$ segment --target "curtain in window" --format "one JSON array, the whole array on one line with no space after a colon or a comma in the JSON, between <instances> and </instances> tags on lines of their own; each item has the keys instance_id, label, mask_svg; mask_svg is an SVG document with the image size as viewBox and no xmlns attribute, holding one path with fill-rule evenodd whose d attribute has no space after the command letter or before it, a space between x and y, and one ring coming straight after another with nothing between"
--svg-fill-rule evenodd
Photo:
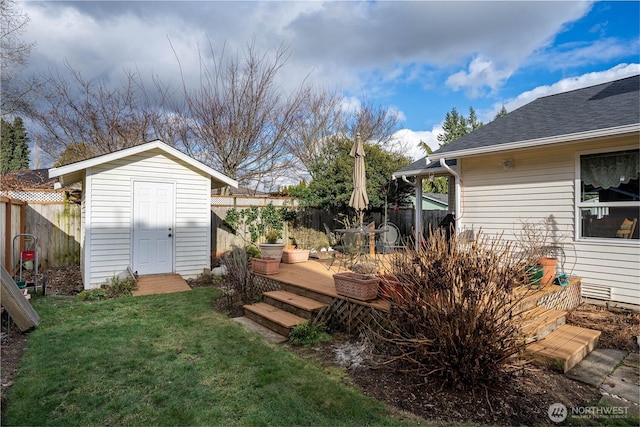
<instances>
[{"instance_id":1,"label":"curtain in window","mask_svg":"<svg viewBox=\"0 0 640 427\"><path fill-rule=\"evenodd\" d=\"M615 153L610 153L593 155L581 156L581 178L583 182L596 188L608 189L609 188L616 188L622 184L627 184L632 179L637 179L640 171L640 151L635 150Z\"/></svg>"}]
</instances>

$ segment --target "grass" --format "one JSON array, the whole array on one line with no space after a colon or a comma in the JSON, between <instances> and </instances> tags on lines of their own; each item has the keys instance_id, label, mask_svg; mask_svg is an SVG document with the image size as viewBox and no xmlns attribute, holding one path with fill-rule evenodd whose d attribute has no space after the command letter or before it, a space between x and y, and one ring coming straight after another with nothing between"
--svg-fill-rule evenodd
<instances>
[{"instance_id":1,"label":"grass","mask_svg":"<svg viewBox=\"0 0 640 427\"><path fill-rule=\"evenodd\" d=\"M41 325L30 334L17 378L9 392L3 425L214 425L237 426L288 425L340 426L385 425L414 425L416 420L402 419L381 403L364 395L349 384L339 372L325 369L282 348L267 342L213 309L210 302L219 295L215 288L198 288L190 292L90 302L67 297L49 297L33 299L33 304L42 319Z\"/></svg>"}]
</instances>

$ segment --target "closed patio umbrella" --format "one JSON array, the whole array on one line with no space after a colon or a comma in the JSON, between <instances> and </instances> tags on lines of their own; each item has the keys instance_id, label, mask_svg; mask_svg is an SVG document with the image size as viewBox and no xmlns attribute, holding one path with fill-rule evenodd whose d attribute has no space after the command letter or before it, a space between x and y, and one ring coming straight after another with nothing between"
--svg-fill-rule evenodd
<instances>
[{"instance_id":1,"label":"closed patio umbrella","mask_svg":"<svg viewBox=\"0 0 640 427\"><path fill-rule=\"evenodd\" d=\"M369 201L366 189L366 176L364 159L365 155L363 144L360 137L359 132L356 136L354 144L351 150L350 154L354 159L353 183L354 187L349 204L354 209L359 212L360 225L362 228L363 222L364 209L367 209Z\"/></svg>"}]
</instances>

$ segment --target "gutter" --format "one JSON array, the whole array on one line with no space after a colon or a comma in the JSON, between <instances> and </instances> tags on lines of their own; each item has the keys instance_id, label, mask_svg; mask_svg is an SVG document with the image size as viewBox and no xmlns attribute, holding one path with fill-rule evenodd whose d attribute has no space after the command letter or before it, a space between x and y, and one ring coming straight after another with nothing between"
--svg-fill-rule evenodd
<instances>
[{"instance_id":1,"label":"gutter","mask_svg":"<svg viewBox=\"0 0 640 427\"><path fill-rule=\"evenodd\" d=\"M464 150L446 152L441 154L433 153L428 156L435 160L441 160L445 157L458 158L476 155L488 154L520 149L537 148L541 146L562 143L578 143L587 140L600 139L615 136L620 137L640 132L640 123L627 125L610 128L575 133L514 142L495 145L488 147L482 147Z\"/></svg>"}]
</instances>

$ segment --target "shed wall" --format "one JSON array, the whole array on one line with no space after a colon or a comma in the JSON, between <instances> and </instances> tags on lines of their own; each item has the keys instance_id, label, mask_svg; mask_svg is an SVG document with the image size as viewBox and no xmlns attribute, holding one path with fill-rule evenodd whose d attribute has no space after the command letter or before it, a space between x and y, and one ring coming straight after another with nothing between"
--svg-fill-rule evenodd
<instances>
[{"instance_id":1,"label":"shed wall","mask_svg":"<svg viewBox=\"0 0 640 427\"><path fill-rule=\"evenodd\" d=\"M504 234L505 239L514 240L524 221L536 221L552 215L556 237L562 244L566 258L564 265L565 272L581 277L583 296L610 300L614 302L640 305L640 240L606 239L600 241L577 239L575 222L576 214L575 198L576 156L578 152L586 150L615 148L637 144L637 138L617 139L516 151L505 154L489 155L458 159L463 184L460 225L461 229L481 230L486 234ZM507 160L513 160L514 168L506 171L501 164Z\"/></svg>"},{"instance_id":2,"label":"shed wall","mask_svg":"<svg viewBox=\"0 0 640 427\"><path fill-rule=\"evenodd\" d=\"M188 165L168 156L160 150L151 150L146 152L97 166L87 170L88 204L85 214L87 215L86 228L88 243L85 255L91 259L89 280L85 282L85 287L98 287L115 275L123 274L131 264L132 252L133 181L144 181L170 182L175 184L176 196L174 219L174 271L186 277L194 277L210 266L210 178L194 170Z\"/></svg>"}]
</instances>

